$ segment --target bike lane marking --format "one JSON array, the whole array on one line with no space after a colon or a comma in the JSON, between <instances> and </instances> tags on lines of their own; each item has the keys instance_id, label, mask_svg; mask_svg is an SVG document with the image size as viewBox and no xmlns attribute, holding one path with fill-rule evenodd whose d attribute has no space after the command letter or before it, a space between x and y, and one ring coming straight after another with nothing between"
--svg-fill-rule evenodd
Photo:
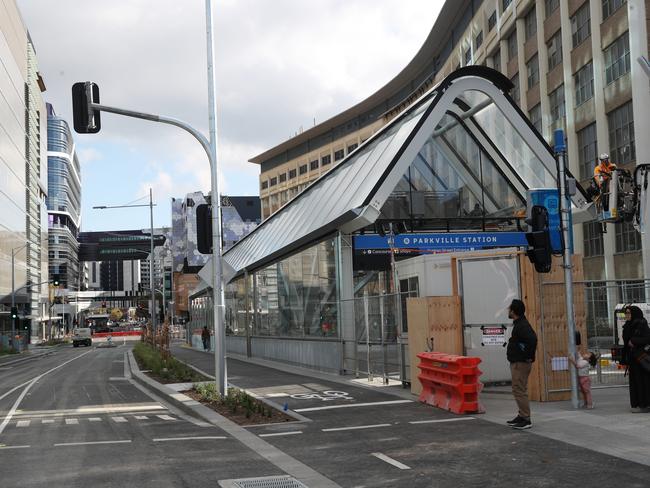
<instances>
[{"instance_id":1,"label":"bike lane marking","mask_svg":"<svg viewBox=\"0 0 650 488\"><path fill-rule=\"evenodd\" d=\"M385 405L391 405L409 403L413 403L413 400L393 400L389 401L385 401L349 404L331 405L320 407L312 407L296 409L292 410L299 413L306 412L326 410L345 408L364 407L370 406Z\"/></svg>"}]
</instances>

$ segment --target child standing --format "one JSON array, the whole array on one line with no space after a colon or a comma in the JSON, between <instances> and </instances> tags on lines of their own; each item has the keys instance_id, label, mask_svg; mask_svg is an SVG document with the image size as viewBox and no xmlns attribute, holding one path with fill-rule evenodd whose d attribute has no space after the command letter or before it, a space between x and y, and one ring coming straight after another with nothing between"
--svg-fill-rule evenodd
<instances>
[{"instance_id":1,"label":"child standing","mask_svg":"<svg viewBox=\"0 0 650 488\"><path fill-rule=\"evenodd\" d=\"M569 361L575 366L578 372L579 385L584 399L584 406L588 409L593 409L593 403L591 391L591 382L589 372L591 366L595 366L598 358L592 351L585 354L577 353L577 360L574 360L570 354L568 357Z\"/></svg>"}]
</instances>

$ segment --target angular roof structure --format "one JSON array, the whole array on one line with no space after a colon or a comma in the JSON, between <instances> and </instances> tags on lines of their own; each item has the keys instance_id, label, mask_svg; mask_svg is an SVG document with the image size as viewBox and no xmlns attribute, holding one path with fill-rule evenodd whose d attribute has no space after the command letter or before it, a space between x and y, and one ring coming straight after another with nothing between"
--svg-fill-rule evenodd
<instances>
[{"instance_id":1,"label":"angular roof structure","mask_svg":"<svg viewBox=\"0 0 650 488\"><path fill-rule=\"evenodd\" d=\"M487 213L497 215L515 206L525 205L527 189L557 187L556 161L552 150L509 96L512 83L501 73L483 66L468 66L455 71L353 152L344 160L317 180L223 255L226 282L247 270L252 271L340 230L352 232L370 225L379 217L390 195L406 181L409 186L423 185L435 192L450 192L462 182L464 196L480 202ZM590 203L581 188L572 200L576 211L591 210ZM411 177L411 167L418 172L418 177ZM489 179L484 173L484 166L490 174ZM581 220L574 216L574 222Z\"/></svg>"}]
</instances>

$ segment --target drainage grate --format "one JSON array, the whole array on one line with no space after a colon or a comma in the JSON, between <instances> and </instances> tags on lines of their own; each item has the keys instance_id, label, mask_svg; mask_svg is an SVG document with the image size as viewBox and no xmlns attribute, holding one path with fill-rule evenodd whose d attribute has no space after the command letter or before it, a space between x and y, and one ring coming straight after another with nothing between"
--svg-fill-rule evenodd
<instances>
[{"instance_id":1,"label":"drainage grate","mask_svg":"<svg viewBox=\"0 0 650 488\"><path fill-rule=\"evenodd\" d=\"M250 478L242 479L224 480L219 482L219 485L223 488L308 488L307 486L290 476L274 476L270 477Z\"/></svg>"}]
</instances>

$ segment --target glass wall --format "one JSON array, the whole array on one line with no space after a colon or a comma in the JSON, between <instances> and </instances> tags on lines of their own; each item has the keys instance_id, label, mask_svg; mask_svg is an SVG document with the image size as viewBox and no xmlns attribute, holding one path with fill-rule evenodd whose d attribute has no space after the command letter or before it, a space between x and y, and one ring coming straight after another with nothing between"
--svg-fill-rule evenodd
<instances>
[{"instance_id":1,"label":"glass wall","mask_svg":"<svg viewBox=\"0 0 650 488\"><path fill-rule=\"evenodd\" d=\"M247 293L252 294L252 285L253 281L251 276L248 276L248 285L245 277L241 277L228 284L225 289L225 330L227 335L238 335L245 336L246 332L247 322L252 321L254 310L250 307L253 302L252 297L247 300Z\"/></svg>"}]
</instances>

